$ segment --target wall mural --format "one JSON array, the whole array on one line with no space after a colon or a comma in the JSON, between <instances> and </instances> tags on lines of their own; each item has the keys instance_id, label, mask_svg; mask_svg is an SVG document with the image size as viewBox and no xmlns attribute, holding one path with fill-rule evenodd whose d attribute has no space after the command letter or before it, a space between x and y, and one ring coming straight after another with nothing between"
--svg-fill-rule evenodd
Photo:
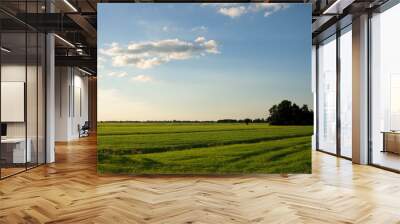
<instances>
[{"instance_id":1,"label":"wall mural","mask_svg":"<svg viewBox=\"0 0 400 224\"><path fill-rule=\"evenodd\" d=\"M222 4L98 4L98 11L98 159L98 173L146 174L242 174L265 173L311 173L311 141L313 121L311 83L311 8L309 4L226 3Z\"/></svg>"}]
</instances>

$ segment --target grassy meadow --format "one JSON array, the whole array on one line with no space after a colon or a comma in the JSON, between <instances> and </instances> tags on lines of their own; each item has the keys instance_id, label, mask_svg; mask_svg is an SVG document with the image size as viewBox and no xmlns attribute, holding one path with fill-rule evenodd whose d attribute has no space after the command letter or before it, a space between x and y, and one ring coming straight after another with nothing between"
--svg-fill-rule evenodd
<instances>
[{"instance_id":1,"label":"grassy meadow","mask_svg":"<svg viewBox=\"0 0 400 224\"><path fill-rule=\"evenodd\" d=\"M258 173L311 173L311 144L312 126L271 126L265 123L252 123L248 125L240 123L106 123L99 123L98 130L98 172L103 173L149 174L242 174L247 173L251 174Z\"/></svg>"}]
</instances>

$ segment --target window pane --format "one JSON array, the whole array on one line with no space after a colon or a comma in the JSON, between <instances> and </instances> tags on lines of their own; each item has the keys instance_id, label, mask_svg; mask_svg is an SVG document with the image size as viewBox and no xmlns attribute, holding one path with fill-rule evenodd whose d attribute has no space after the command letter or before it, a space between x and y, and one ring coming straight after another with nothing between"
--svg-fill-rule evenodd
<instances>
[{"instance_id":1,"label":"window pane","mask_svg":"<svg viewBox=\"0 0 400 224\"><path fill-rule=\"evenodd\" d=\"M29 154L30 158L28 161L28 168L33 167L37 165L37 156L38 158L37 149L37 134L38 130L37 119L38 114L37 111L37 93L38 69L37 64L38 60L37 53L38 37L36 32L28 32L27 35L28 40L27 41L28 54L27 57L27 79L26 83L27 89L26 99L27 103L27 133L28 149L32 152Z\"/></svg>"},{"instance_id":2,"label":"window pane","mask_svg":"<svg viewBox=\"0 0 400 224\"><path fill-rule=\"evenodd\" d=\"M2 48L7 50L1 50L1 108L2 137L1 142L1 170L2 178L25 170L26 161L30 161L30 152L29 144L26 144L25 96L26 86L26 32L18 32L14 33L1 33L1 42Z\"/></svg>"},{"instance_id":3,"label":"window pane","mask_svg":"<svg viewBox=\"0 0 400 224\"><path fill-rule=\"evenodd\" d=\"M372 124L371 128L372 136L372 162L378 165L398 170L400 170L400 114L399 110L400 88L400 66L398 54L400 51L400 42L399 44L400 34L398 31L398 21L400 21L400 5L397 5L392 8L380 14L375 15L372 19L372 74L371 81L372 87L371 98L371 105L372 111L371 116Z\"/></svg>"},{"instance_id":4,"label":"window pane","mask_svg":"<svg viewBox=\"0 0 400 224\"><path fill-rule=\"evenodd\" d=\"M319 127L318 132L318 146L320 150L326 151L332 153L336 153L336 44L335 35L328 40L320 45L318 49L318 108L319 106L318 115L319 115L318 120Z\"/></svg>"},{"instance_id":5,"label":"window pane","mask_svg":"<svg viewBox=\"0 0 400 224\"><path fill-rule=\"evenodd\" d=\"M341 132L341 155L351 158L352 156L352 34L351 29L344 31L340 38L340 110Z\"/></svg>"},{"instance_id":6,"label":"window pane","mask_svg":"<svg viewBox=\"0 0 400 224\"><path fill-rule=\"evenodd\" d=\"M45 163L45 59L46 55L45 50L45 35L39 32L38 53L38 90L38 164L42 164Z\"/></svg>"}]
</instances>

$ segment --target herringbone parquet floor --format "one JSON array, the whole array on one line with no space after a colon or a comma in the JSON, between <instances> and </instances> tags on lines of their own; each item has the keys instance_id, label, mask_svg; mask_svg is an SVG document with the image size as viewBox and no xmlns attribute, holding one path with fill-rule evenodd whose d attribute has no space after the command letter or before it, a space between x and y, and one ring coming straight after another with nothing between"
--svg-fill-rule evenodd
<instances>
[{"instance_id":1,"label":"herringbone parquet floor","mask_svg":"<svg viewBox=\"0 0 400 224\"><path fill-rule=\"evenodd\" d=\"M367 166L352 165L351 162L318 152L313 152L313 175L294 175L282 176L278 175L227 177L156 177L96 176L96 147L95 138L88 138L81 141L57 145L57 163L40 167L10 178L0 181L0 223L167 223L340 223L400 223L400 175Z\"/></svg>"}]
</instances>

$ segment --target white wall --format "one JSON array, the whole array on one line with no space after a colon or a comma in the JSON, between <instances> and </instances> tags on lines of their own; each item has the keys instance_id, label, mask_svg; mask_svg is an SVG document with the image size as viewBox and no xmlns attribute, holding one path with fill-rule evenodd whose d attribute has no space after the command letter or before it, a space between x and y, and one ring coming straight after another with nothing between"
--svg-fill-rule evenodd
<instances>
[{"instance_id":1,"label":"white wall","mask_svg":"<svg viewBox=\"0 0 400 224\"><path fill-rule=\"evenodd\" d=\"M26 71L28 72L29 76L28 75L29 86L34 86L35 88L27 88L27 105L36 110L36 96L36 81L29 77L32 73L36 74L36 66L29 66L25 67L25 65L11 64L3 64L1 67L1 82L9 82L13 81L22 82L26 83L25 77L26 75ZM7 122L7 131L9 137L25 137L25 122ZM37 117L36 113L32 113L32 110L27 109L28 115L27 113L28 125L28 138L31 129L36 131L36 121ZM2 110L6 110L6 108L2 108Z\"/></svg>"},{"instance_id":2,"label":"white wall","mask_svg":"<svg viewBox=\"0 0 400 224\"><path fill-rule=\"evenodd\" d=\"M78 125L82 126L88 119L88 78L81 72L78 69L70 67L56 67L55 98L55 139L57 141L70 141L79 138Z\"/></svg>"},{"instance_id":3,"label":"white wall","mask_svg":"<svg viewBox=\"0 0 400 224\"><path fill-rule=\"evenodd\" d=\"M82 76L79 72L77 76L76 74L77 70L75 70L74 81L73 86L74 84L74 96L72 96L74 100L74 107L72 108L72 112L71 127L72 125L71 135L75 137L73 138L79 137L78 126L78 125L82 126L85 122L86 121L88 121L88 79L86 76Z\"/></svg>"},{"instance_id":4,"label":"white wall","mask_svg":"<svg viewBox=\"0 0 400 224\"><path fill-rule=\"evenodd\" d=\"M40 66L36 66L14 63L10 64L4 63L1 67L2 82L20 82L26 84L26 108L24 100L22 107L18 108L19 111L6 111L9 110L15 110L17 109L3 106L1 109L3 114L6 113L22 113L22 120L17 122L5 122L7 125L7 138L24 138L25 134L29 140L29 147L31 148L32 162L44 163L44 152L45 148L44 135L45 133L44 128L45 124L44 115L44 86L43 79L44 75ZM21 89L19 94L24 94L25 89ZM2 98L8 98L7 95L2 95ZM5 94L4 89L2 89L2 94ZM24 116L26 112L26 121ZM39 161L35 161L38 157Z\"/></svg>"},{"instance_id":5,"label":"white wall","mask_svg":"<svg viewBox=\"0 0 400 224\"><path fill-rule=\"evenodd\" d=\"M26 72L25 70L26 68L24 63L24 65L12 64L3 64L1 67L1 81L5 82L8 81L16 81L25 82L25 76ZM10 122L12 123L7 123L7 137L25 137L25 123L23 122ZM7 108L2 108L2 110L3 110Z\"/></svg>"},{"instance_id":6,"label":"white wall","mask_svg":"<svg viewBox=\"0 0 400 224\"><path fill-rule=\"evenodd\" d=\"M68 95L70 82L69 68L65 67L56 67L55 70L55 114L54 112L55 118L55 141L68 141L69 124L68 126L69 108L69 97Z\"/></svg>"}]
</instances>

